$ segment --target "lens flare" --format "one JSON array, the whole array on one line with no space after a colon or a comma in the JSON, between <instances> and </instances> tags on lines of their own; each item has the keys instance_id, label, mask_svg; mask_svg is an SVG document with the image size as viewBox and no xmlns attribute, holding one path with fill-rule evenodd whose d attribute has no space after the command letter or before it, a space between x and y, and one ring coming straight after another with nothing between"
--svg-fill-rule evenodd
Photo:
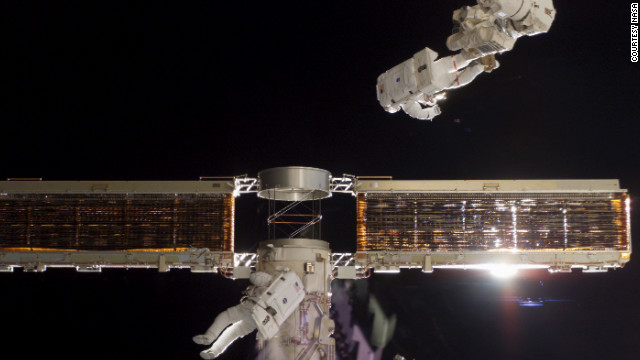
<instances>
[{"instance_id":1,"label":"lens flare","mask_svg":"<svg viewBox=\"0 0 640 360\"><path fill-rule=\"evenodd\" d=\"M494 277L502 279L506 279L514 277L517 273L517 268L513 266L501 265L496 265L489 268L490 272Z\"/></svg>"}]
</instances>

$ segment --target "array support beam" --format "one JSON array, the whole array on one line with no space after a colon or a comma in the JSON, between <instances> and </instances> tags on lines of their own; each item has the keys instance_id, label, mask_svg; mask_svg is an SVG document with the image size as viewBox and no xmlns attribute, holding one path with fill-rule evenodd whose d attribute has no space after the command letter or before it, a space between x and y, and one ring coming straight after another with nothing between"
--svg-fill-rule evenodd
<instances>
[{"instance_id":1,"label":"array support beam","mask_svg":"<svg viewBox=\"0 0 640 360\"><path fill-rule=\"evenodd\" d=\"M22 268L26 271L44 271L48 268L74 268L79 271L92 272L98 272L105 268L124 268L131 269L136 268L157 269L162 272L175 268L190 268L192 272L217 272L223 269L234 269L234 252L212 252L207 249L191 249L186 251L173 252L117 251L84 251L80 252L54 251L18 251L0 252L0 271L12 271L16 268Z\"/></svg>"}]
</instances>

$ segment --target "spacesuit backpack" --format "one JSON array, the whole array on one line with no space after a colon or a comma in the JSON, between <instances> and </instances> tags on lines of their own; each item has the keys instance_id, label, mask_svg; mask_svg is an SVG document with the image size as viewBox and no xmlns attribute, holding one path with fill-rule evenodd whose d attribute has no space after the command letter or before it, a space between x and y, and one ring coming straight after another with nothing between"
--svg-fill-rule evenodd
<instances>
[{"instance_id":1,"label":"spacesuit backpack","mask_svg":"<svg viewBox=\"0 0 640 360\"><path fill-rule=\"evenodd\" d=\"M287 271L277 274L274 278L270 286L265 290L257 304L252 311L252 317L256 323L258 330L265 339L269 339L278 333L280 327L295 310L305 297L305 292L301 280L294 271ZM263 308L262 304L266 305Z\"/></svg>"}]
</instances>

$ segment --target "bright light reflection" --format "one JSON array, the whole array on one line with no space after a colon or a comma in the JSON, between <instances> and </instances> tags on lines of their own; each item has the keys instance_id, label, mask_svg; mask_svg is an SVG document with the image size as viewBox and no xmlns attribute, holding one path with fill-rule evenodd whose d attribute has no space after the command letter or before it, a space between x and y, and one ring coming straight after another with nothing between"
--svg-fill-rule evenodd
<instances>
[{"instance_id":1,"label":"bright light reflection","mask_svg":"<svg viewBox=\"0 0 640 360\"><path fill-rule=\"evenodd\" d=\"M400 273L400 270L398 269L374 269L375 273L382 274L396 274Z\"/></svg>"},{"instance_id":2,"label":"bright light reflection","mask_svg":"<svg viewBox=\"0 0 640 360\"><path fill-rule=\"evenodd\" d=\"M517 273L517 268L513 266L500 265L496 265L490 268L490 272L494 277L502 279L505 279L514 277Z\"/></svg>"}]
</instances>

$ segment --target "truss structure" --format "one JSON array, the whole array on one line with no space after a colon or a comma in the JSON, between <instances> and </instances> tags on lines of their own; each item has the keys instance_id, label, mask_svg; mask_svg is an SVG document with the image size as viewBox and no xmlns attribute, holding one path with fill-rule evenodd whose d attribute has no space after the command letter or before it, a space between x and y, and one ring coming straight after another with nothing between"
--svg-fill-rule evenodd
<instances>
[{"instance_id":1,"label":"truss structure","mask_svg":"<svg viewBox=\"0 0 640 360\"><path fill-rule=\"evenodd\" d=\"M406 181L387 178L356 177L347 174L329 180L330 192L351 194L356 198L358 243L357 253L331 253L332 274L334 278L363 278L372 272L397 272L404 268L420 269L427 273L439 268L481 269L502 266L517 268L545 268L555 272L579 268L585 271L602 271L623 266L629 261L631 252L630 203L626 190L620 188L617 180L540 180ZM77 182L28 180L0 182L0 271L12 271L19 266L28 271L44 271L48 268L71 267L83 272L97 272L104 268L153 268L163 272L175 268L188 268L192 271L217 273L236 278L247 278L260 259L253 253L233 253L234 197L261 191L260 179L243 175L232 178L203 178L199 181L132 181ZM292 221L291 204L270 215L269 222ZM316 216L295 229L294 236L320 220L321 214Z\"/></svg>"}]
</instances>

